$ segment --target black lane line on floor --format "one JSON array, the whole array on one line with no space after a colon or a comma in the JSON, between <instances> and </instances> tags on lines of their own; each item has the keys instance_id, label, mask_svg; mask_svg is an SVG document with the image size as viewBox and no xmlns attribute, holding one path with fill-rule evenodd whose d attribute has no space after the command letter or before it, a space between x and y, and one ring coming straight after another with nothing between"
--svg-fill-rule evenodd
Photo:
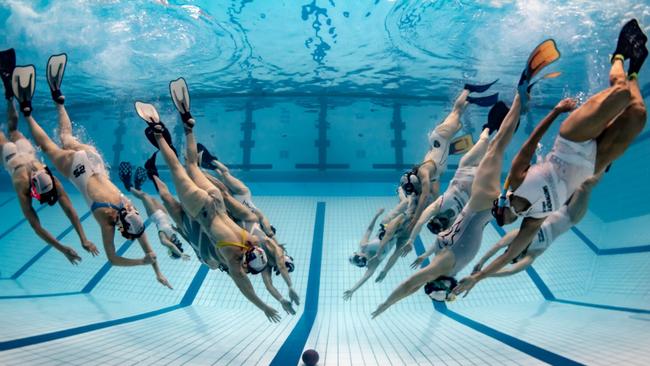
<instances>
[{"instance_id":1,"label":"black lane line on floor","mask_svg":"<svg viewBox=\"0 0 650 366\"><path fill-rule=\"evenodd\" d=\"M310 263L307 286L306 298L303 313L294 328L278 351L276 355L270 364L272 366L279 366L296 365L300 362L300 358L314 323L318 309L322 254L325 217L325 202L318 202L317 205Z\"/></svg>"},{"instance_id":2,"label":"black lane line on floor","mask_svg":"<svg viewBox=\"0 0 650 366\"><path fill-rule=\"evenodd\" d=\"M534 345L517 338L509 335L448 309L444 303L432 301L434 307L437 311L446 316L487 336L518 350L532 357L544 362L555 365L584 365L577 362ZM414 244L416 253L420 255L425 252L424 245L418 236ZM422 263L421 268L426 267L429 263L428 259Z\"/></svg>"}]
</instances>

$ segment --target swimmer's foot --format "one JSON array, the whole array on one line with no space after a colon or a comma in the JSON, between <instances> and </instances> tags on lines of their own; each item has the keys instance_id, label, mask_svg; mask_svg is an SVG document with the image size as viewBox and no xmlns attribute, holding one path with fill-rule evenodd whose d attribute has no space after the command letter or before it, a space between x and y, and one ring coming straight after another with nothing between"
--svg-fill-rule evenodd
<instances>
[{"instance_id":1,"label":"swimmer's foot","mask_svg":"<svg viewBox=\"0 0 650 366\"><path fill-rule=\"evenodd\" d=\"M141 190L142 186L147 179L147 173L145 169L141 167L137 167L135 171L135 173L133 183L134 188L138 190Z\"/></svg>"},{"instance_id":2,"label":"swimmer's foot","mask_svg":"<svg viewBox=\"0 0 650 366\"><path fill-rule=\"evenodd\" d=\"M128 162L121 162L119 165L119 176L120 180L124 185L126 191L130 191L130 190L132 186L132 167L130 163Z\"/></svg>"},{"instance_id":3,"label":"swimmer's foot","mask_svg":"<svg viewBox=\"0 0 650 366\"><path fill-rule=\"evenodd\" d=\"M5 90L5 99L11 99L14 95L11 83L12 74L16 66L16 57L14 49L11 48L6 50L0 51L0 77L2 80Z\"/></svg>"},{"instance_id":4,"label":"swimmer's foot","mask_svg":"<svg viewBox=\"0 0 650 366\"><path fill-rule=\"evenodd\" d=\"M639 25L636 19L632 19L625 24L620 31L617 43L617 46L613 54L612 62L619 58L622 61L629 59L633 57L634 50L635 46L637 49L640 45L644 45L647 41L647 37Z\"/></svg>"},{"instance_id":5,"label":"swimmer's foot","mask_svg":"<svg viewBox=\"0 0 650 366\"><path fill-rule=\"evenodd\" d=\"M185 127L189 129L193 129L195 122L190 112L190 98L186 82L185 82L184 78L180 78L170 82L170 93L175 106L179 113L183 122Z\"/></svg>"},{"instance_id":6,"label":"swimmer's foot","mask_svg":"<svg viewBox=\"0 0 650 366\"><path fill-rule=\"evenodd\" d=\"M200 164L203 169L209 169L211 170L216 168L216 166L213 162L218 160L218 158L210 153L205 146L200 143L197 143L197 148L199 156Z\"/></svg>"},{"instance_id":7,"label":"swimmer's foot","mask_svg":"<svg viewBox=\"0 0 650 366\"><path fill-rule=\"evenodd\" d=\"M52 98L54 102L61 105L64 104L65 98L62 94L60 89L66 66L67 62L67 56L64 52L63 54L55 55L51 56L48 60L46 71L46 76L51 93Z\"/></svg>"}]
</instances>

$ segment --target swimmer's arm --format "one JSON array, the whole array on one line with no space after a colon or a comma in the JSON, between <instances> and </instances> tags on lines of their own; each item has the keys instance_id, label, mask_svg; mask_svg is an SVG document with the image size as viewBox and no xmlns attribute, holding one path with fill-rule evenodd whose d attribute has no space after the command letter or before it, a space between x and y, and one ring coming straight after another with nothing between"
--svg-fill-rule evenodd
<instances>
[{"instance_id":1,"label":"swimmer's arm","mask_svg":"<svg viewBox=\"0 0 650 366\"><path fill-rule=\"evenodd\" d=\"M590 196L593 189L600 179L602 178L603 172L602 172L586 179L576 190L570 199L568 206L568 213L571 221L574 225L581 221L586 213Z\"/></svg>"},{"instance_id":2,"label":"swimmer's arm","mask_svg":"<svg viewBox=\"0 0 650 366\"><path fill-rule=\"evenodd\" d=\"M360 246L363 247L367 244L370 239L370 235L371 236L377 221L380 215L384 212L384 208L380 208L373 217L367 228L365 232Z\"/></svg>"},{"instance_id":3,"label":"swimmer's arm","mask_svg":"<svg viewBox=\"0 0 650 366\"><path fill-rule=\"evenodd\" d=\"M67 217L73 226L81 242L83 248L89 252L94 256L98 255L99 253L94 243L90 242L86 236L83 227L76 211L73 206L69 197L60 183L55 177L54 180L59 197L58 202Z\"/></svg>"},{"instance_id":4,"label":"swimmer's arm","mask_svg":"<svg viewBox=\"0 0 650 366\"><path fill-rule=\"evenodd\" d=\"M173 244L166 234L162 232L158 232L159 239L161 244L170 250L175 254L180 257L184 254L179 250L177 246Z\"/></svg>"},{"instance_id":5,"label":"swimmer's arm","mask_svg":"<svg viewBox=\"0 0 650 366\"><path fill-rule=\"evenodd\" d=\"M424 210L411 231L408 241L408 245L412 245L421 231L423 226L430 220L439 213L441 205L442 200L439 196L437 199Z\"/></svg>"},{"instance_id":6,"label":"swimmer's arm","mask_svg":"<svg viewBox=\"0 0 650 366\"><path fill-rule=\"evenodd\" d=\"M143 265L146 264L144 258L140 259L133 259L122 257L116 254L114 243L115 227L107 223L100 223L101 229L102 239L106 255L110 263L115 266L125 266L123 267Z\"/></svg>"},{"instance_id":7,"label":"swimmer's arm","mask_svg":"<svg viewBox=\"0 0 650 366\"><path fill-rule=\"evenodd\" d=\"M403 221L403 216L397 216L390 222L387 225L386 231L384 236L381 240L376 253L373 258L378 258L383 252L384 248L393 238L398 228L402 225Z\"/></svg>"},{"instance_id":8,"label":"swimmer's arm","mask_svg":"<svg viewBox=\"0 0 650 366\"><path fill-rule=\"evenodd\" d=\"M516 229L506 233L494 246L490 248L478 262L474 267L474 271L480 271L484 264L500 250L505 247L509 245L519 232L519 229Z\"/></svg>"},{"instance_id":9,"label":"swimmer's arm","mask_svg":"<svg viewBox=\"0 0 650 366\"><path fill-rule=\"evenodd\" d=\"M358 280L350 289L346 291L347 297L351 297L351 295L355 292L369 279L373 276L377 269L379 265L379 260L373 257L369 260L364 274L361 279Z\"/></svg>"},{"instance_id":10,"label":"swimmer's arm","mask_svg":"<svg viewBox=\"0 0 650 366\"><path fill-rule=\"evenodd\" d=\"M271 225L269 221L264 214L260 211L256 209L252 209L253 213L257 216L258 220L261 225L262 229L269 238L273 238L275 234L271 228L272 225Z\"/></svg>"},{"instance_id":11,"label":"swimmer's arm","mask_svg":"<svg viewBox=\"0 0 650 366\"><path fill-rule=\"evenodd\" d=\"M520 272L528 267L532 264L535 259L533 255L528 254L523 258L516 263L504 268L489 276L490 277L505 277L513 275Z\"/></svg>"},{"instance_id":12,"label":"swimmer's arm","mask_svg":"<svg viewBox=\"0 0 650 366\"><path fill-rule=\"evenodd\" d=\"M285 299L283 297L278 290L274 287L272 279L272 272L271 267L267 268L261 273L264 284L267 290L277 301L281 302Z\"/></svg>"},{"instance_id":13,"label":"swimmer's arm","mask_svg":"<svg viewBox=\"0 0 650 366\"><path fill-rule=\"evenodd\" d=\"M266 312L270 307L265 303L257 296L250 280L244 271L241 264L236 260L232 259L229 260L227 265L229 269L228 273L232 280L233 280L240 291L248 300L261 310Z\"/></svg>"},{"instance_id":14,"label":"swimmer's arm","mask_svg":"<svg viewBox=\"0 0 650 366\"><path fill-rule=\"evenodd\" d=\"M545 219L539 219L527 217L523 221L518 233L509 245L509 249L494 260L485 268L472 275L477 282L492 275L512 261L516 256L520 254L535 237Z\"/></svg>"},{"instance_id":15,"label":"swimmer's arm","mask_svg":"<svg viewBox=\"0 0 650 366\"><path fill-rule=\"evenodd\" d=\"M40 220L36 212L31 205L31 198L28 193L18 193L19 201L23 215L37 235L48 244L57 250L63 253L66 247L61 243L48 231L41 226ZM15 191L19 192L21 191L17 190Z\"/></svg>"},{"instance_id":16,"label":"swimmer's arm","mask_svg":"<svg viewBox=\"0 0 650 366\"><path fill-rule=\"evenodd\" d=\"M559 102L557 106L552 109L549 113L535 128L521 148L513 160L509 174L511 187L515 189L522 183L526 175L526 172L532 160L535 155L538 144L541 139L558 116L564 112L568 112L575 107L575 103L573 103L573 108L569 108L566 104L570 104L571 99L566 99Z\"/></svg>"}]
</instances>

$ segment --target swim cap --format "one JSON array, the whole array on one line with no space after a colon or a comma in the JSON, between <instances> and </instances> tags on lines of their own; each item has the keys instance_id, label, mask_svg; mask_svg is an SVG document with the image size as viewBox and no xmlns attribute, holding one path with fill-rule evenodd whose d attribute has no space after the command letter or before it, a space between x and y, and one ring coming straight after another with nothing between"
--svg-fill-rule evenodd
<instances>
[{"instance_id":1,"label":"swim cap","mask_svg":"<svg viewBox=\"0 0 650 366\"><path fill-rule=\"evenodd\" d=\"M427 223L427 227L431 233L435 234L436 235L442 231L447 229L449 225L449 219L445 217L439 217L435 216Z\"/></svg>"},{"instance_id":2,"label":"swim cap","mask_svg":"<svg viewBox=\"0 0 650 366\"><path fill-rule=\"evenodd\" d=\"M245 259L247 264L248 272L252 274L257 274L263 271L267 267L268 261L266 254L263 249L257 246L256 245L245 254Z\"/></svg>"},{"instance_id":3,"label":"swim cap","mask_svg":"<svg viewBox=\"0 0 650 366\"><path fill-rule=\"evenodd\" d=\"M455 296L452 292L457 285L456 279L452 277L440 276L435 280L427 283L424 288L425 292L432 300L440 302L451 301L455 301Z\"/></svg>"},{"instance_id":4,"label":"swim cap","mask_svg":"<svg viewBox=\"0 0 650 366\"><path fill-rule=\"evenodd\" d=\"M367 258L358 254L355 253L355 254L349 257L349 259L350 263L360 268L366 267L367 263Z\"/></svg>"},{"instance_id":5,"label":"swim cap","mask_svg":"<svg viewBox=\"0 0 650 366\"><path fill-rule=\"evenodd\" d=\"M30 195L41 203L48 203L50 206L55 204L58 200L58 196L54 182L54 179L48 167L45 167L33 173L30 180Z\"/></svg>"},{"instance_id":6,"label":"swim cap","mask_svg":"<svg viewBox=\"0 0 650 366\"><path fill-rule=\"evenodd\" d=\"M417 170L412 170L407 172L401 177L400 184L402 188L407 195L414 193L416 189L416 185L420 184L419 178L417 176Z\"/></svg>"},{"instance_id":7,"label":"swim cap","mask_svg":"<svg viewBox=\"0 0 650 366\"><path fill-rule=\"evenodd\" d=\"M145 230L144 223L139 213L135 208L131 206L130 208L124 207L118 210L118 214L119 218L117 224L120 231L123 237L127 239L132 240L136 239L142 236Z\"/></svg>"},{"instance_id":8,"label":"swim cap","mask_svg":"<svg viewBox=\"0 0 650 366\"><path fill-rule=\"evenodd\" d=\"M292 257L285 254L284 253L283 258L284 262L288 272L290 273L294 271L295 270L295 266L293 262L293 258ZM280 269L276 266L275 265L274 270L276 275L280 275Z\"/></svg>"}]
</instances>

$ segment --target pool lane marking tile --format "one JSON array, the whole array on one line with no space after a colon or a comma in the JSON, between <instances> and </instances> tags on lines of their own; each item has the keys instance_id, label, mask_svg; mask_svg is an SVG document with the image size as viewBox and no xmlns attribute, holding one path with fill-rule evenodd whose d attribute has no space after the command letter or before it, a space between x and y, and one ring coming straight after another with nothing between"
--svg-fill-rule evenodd
<instances>
[{"instance_id":1,"label":"pool lane marking tile","mask_svg":"<svg viewBox=\"0 0 650 366\"><path fill-rule=\"evenodd\" d=\"M532 357L544 362L555 365L584 365L577 362L539 347L509 335L448 309L445 303L439 303L432 300L435 310L448 317L487 336L518 350ZM425 251L424 246L419 236L418 236L414 244L414 247L417 254L420 255ZM421 268L429 264L428 259L422 263Z\"/></svg>"},{"instance_id":2,"label":"pool lane marking tile","mask_svg":"<svg viewBox=\"0 0 650 366\"><path fill-rule=\"evenodd\" d=\"M20 220L0 234L0 240L1 240L10 233L14 230L19 227L28 220L24 218L20 219ZM47 205L42 205L39 207L34 211L39 212L48 207L50 207Z\"/></svg>"},{"instance_id":3,"label":"pool lane marking tile","mask_svg":"<svg viewBox=\"0 0 650 366\"><path fill-rule=\"evenodd\" d=\"M53 247L49 245L47 245L42 249L24 265L9 278L14 280L19 277L37 261ZM55 238L59 241L61 240L74 229L74 225L70 225ZM79 218L81 223L85 221L91 214L90 210L83 215Z\"/></svg>"},{"instance_id":4,"label":"pool lane marking tile","mask_svg":"<svg viewBox=\"0 0 650 366\"><path fill-rule=\"evenodd\" d=\"M27 337L3 342L0 342L0 351L3 351L42 343L73 336L119 325L146 319L167 313L190 306L196 297L197 293L206 277L208 269L204 264L200 266L179 304L144 313L134 315L122 318L101 322L89 324L82 326Z\"/></svg>"},{"instance_id":5,"label":"pool lane marking tile","mask_svg":"<svg viewBox=\"0 0 650 366\"><path fill-rule=\"evenodd\" d=\"M303 313L293 329L280 348L270 364L272 366L277 366L296 365L300 362L300 358L314 323L318 309L323 242L326 204L318 201L316 209L315 223L314 227L307 286L306 298Z\"/></svg>"},{"instance_id":6,"label":"pool lane marking tile","mask_svg":"<svg viewBox=\"0 0 650 366\"><path fill-rule=\"evenodd\" d=\"M14 198L15 200L16 196L11 196L13 197L10 197L4 201L0 203L0 207L2 207L13 200Z\"/></svg>"},{"instance_id":7,"label":"pool lane marking tile","mask_svg":"<svg viewBox=\"0 0 650 366\"><path fill-rule=\"evenodd\" d=\"M646 245L626 247L613 248L601 249L582 232L574 225L571 229L576 236L578 236L595 254L599 256L604 255L611 255L630 254L639 253L650 252L650 245Z\"/></svg>"}]
</instances>

